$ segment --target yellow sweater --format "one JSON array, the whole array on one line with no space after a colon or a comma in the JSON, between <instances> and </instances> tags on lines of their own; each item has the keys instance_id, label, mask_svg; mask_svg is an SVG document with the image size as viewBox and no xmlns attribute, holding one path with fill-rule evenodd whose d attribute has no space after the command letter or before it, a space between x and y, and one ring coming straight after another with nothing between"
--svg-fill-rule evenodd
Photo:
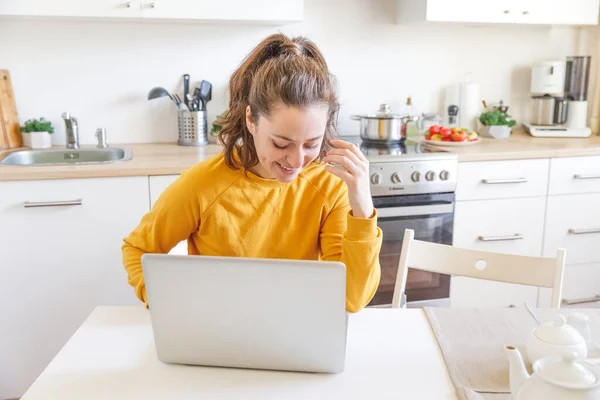
<instances>
[{"instance_id":1,"label":"yellow sweater","mask_svg":"<svg viewBox=\"0 0 600 400\"><path fill-rule=\"evenodd\" d=\"M140 258L145 253L167 253L182 240L187 240L189 254L195 255L340 261L347 266L346 309L353 313L365 307L375 294L380 278L379 253L382 241L382 231L377 227L376 210L370 219L352 217L350 210L346 184L315 163L305 168L293 182L287 183L262 178L250 172L245 176L241 170L232 170L225 165L223 153L198 164L186 171L162 193L150 212L143 217L139 225L125 238L122 248L124 265L128 275L128 283L134 287L137 296L147 304L146 293Z\"/></svg>"}]
</instances>

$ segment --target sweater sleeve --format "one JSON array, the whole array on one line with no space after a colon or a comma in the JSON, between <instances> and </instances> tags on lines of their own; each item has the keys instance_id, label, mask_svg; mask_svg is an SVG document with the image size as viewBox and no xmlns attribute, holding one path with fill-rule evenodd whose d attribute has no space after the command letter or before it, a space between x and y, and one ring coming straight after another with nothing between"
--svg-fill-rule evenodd
<instances>
[{"instance_id":1,"label":"sweater sleeve","mask_svg":"<svg viewBox=\"0 0 600 400\"><path fill-rule=\"evenodd\" d=\"M191 234L199 229L200 223L200 204L192 177L188 174L184 173L169 186L160 196L150 211L141 220L138 226L125 238L122 247L123 264L128 275L128 283L133 287L138 298L148 304L141 262L142 255L146 253L167 253L180 242L187 239Z\"/></svg>"},{"instance_id":2,"label":"sweater sleeve","mask_svg":"<svg viewBox=\"0 0 600 400\"><path fill-rule=\"evenodd\" d=\"M375 209L371 218L357 218L352 215L347 199L347 194L344 192L333 205L322 226L320 234L320 244L323 261L342 261L346 266L346 309L350 312L357 312L363 309L372 299L378 287L381 275L379 257L382 241L382 231L377 225L377 213Z\"/></svg>"}]
</instances>

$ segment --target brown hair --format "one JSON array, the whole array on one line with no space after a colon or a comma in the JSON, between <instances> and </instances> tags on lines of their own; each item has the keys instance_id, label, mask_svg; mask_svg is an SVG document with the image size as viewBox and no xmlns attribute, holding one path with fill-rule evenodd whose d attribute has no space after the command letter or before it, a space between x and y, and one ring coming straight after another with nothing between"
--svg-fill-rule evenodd
<instances>
[{"instance_id":1,"label":"brown hair","mask_svg":"<svg viewBox=\"0 0 600 400\"><path fill-rule=\"evenodd\" d=\"M337 98L335 78L330 73L323 55L314 43L303 37L289 38L282 34L275 34L266 38L251 51L231 77L229 84L230 99L228 111L216 124L223 126L218 135L220 141L224 147L225 161L230 168L237 169L241 166L236 163L236 153L242 167L246 170L258 164L258 159L252 136L246 125L246 109L249 104L254 121L258 122L260 116L269 116L271 111L278 103L293 107L304 108L314 105L328 105L329 109L328 119L319 158L330 146L330 141L337 133L337 117L339 106Z\"/></svg>"}]
</instances>

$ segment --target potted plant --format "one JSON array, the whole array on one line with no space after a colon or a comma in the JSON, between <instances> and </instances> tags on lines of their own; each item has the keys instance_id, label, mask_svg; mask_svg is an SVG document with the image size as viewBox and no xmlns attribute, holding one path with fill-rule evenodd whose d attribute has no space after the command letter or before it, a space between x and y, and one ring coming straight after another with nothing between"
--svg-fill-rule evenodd
<instances>
[{"instance_id":1,"label":"potted plant","mask_svg":"<svg viewBox=\"0 0 600 400\"><path fill-rule=\"evenodd\" d=\"M516 125L516 121L512 119L507 113L507 107L499 107L486 112L482 113L479 119L480 122L483 126L480 131L482 136L499 139L508 138L514 125Z\"/></svg>"},{"instance_id":2,"label":"potted plant","mask_svg":"<svg viewBox=\"0 0 600 400\"><path fill-rule=\"evenodd\" d=\"M39 119L33 119L27 120L23 126L21 126L21 130L23 138L23 142L25 146L35 149L48 148L52 147L50 134L54 133L54 129L50 121L41 118Z\"/></svg>"}]
</instances>

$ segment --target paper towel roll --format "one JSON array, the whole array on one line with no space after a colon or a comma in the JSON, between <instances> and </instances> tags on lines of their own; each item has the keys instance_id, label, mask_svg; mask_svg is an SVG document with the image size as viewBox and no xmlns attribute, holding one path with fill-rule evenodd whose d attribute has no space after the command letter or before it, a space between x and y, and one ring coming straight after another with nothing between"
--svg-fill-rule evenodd
<instances>
[{"instance_id":1,"label":"paper towel roll","mask_svg":"<svg viewBox=\"0 0 600 400\"><path fill-rule=\"evenodd\" d=\"M477 130L477 121L479 117L481 108L480 89L479 84L473 83L468 83L461 83L460 90L459 117L459 121L460 127L469 129L470 130Z\"/></svg>"}]
</instances>

